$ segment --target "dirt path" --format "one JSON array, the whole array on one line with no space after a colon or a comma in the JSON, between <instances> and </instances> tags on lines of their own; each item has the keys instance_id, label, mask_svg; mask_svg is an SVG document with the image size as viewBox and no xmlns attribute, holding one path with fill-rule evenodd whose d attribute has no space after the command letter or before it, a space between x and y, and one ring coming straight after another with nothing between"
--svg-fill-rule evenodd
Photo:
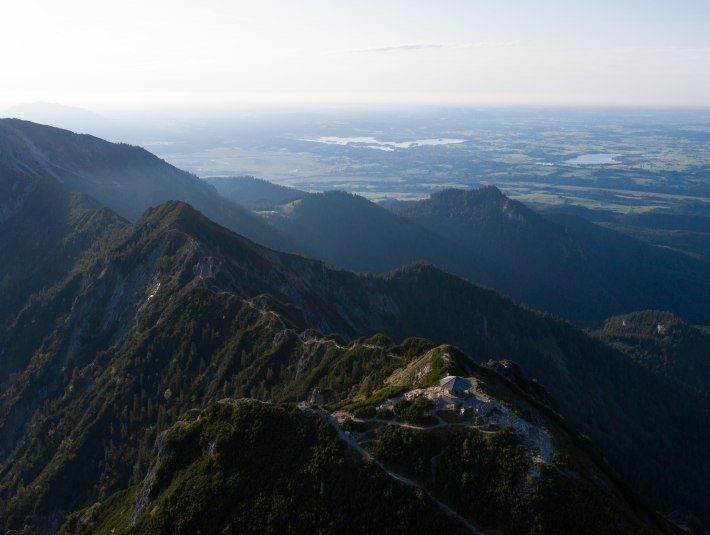
<instances>
[{"instance_id":1,"label":"dirt path","mask_svg":"<svg viewBox=\"0 0 710 535\"><path fill-rule=\"evenodd\" d=\"M428 431L444 427L448 428L455 427L462 427L474 429L480 433L486 435L490 435L498 432L483 429L479 426L468 422L447 422L441 418L437 413L432 415L439 421L436 425L424 427L393 420L375 417L371 418L358 418L346 412L338 413L343 414L355 422L364 423L375 422L384 425L394 425L405 428L420 431ZM330 417L334 419L332 415Z\"/></svg>"},{"instance_id":2,"label":"dirt path","mask_svg":"<svg viewBox=\"0 0 710 535\"><path fill-rule=\"evenodd\" d=\"M473 533L477 535L486 535L478 527L462 516L457 513L447 505L439 500L427 489L410 479L391 470L367 451L349 434L342 430L335 418L325 411L312 407L303 401L298 407L302 410L311 412L316 414L335 429L339 437L364 458L374 463L390 477L410 487L421 490L430 499L445 513L449 516L455 518L463 524Z\"/></svg>"}]
</instances>

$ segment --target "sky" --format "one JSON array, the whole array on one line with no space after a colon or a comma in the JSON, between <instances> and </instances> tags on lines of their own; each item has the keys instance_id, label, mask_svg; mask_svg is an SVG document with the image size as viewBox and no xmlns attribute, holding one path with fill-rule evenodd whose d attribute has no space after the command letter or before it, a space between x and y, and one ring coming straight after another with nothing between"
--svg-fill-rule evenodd
<instances>
[{"instance_id":1,"label":"sky","mask_svg":"<svg viewBox=\"0 0 710 535\"><path fill-rule=\"evenodd\" d=\"M0 6L3 24L0 39L0 104L34 101L46 101L97 108L162 104L313 103L406 103L508 105L710 107L710 0L529 1L315 0L140 0L105 1L101 0L4 0Z\"/></svg>"}]
</instances>

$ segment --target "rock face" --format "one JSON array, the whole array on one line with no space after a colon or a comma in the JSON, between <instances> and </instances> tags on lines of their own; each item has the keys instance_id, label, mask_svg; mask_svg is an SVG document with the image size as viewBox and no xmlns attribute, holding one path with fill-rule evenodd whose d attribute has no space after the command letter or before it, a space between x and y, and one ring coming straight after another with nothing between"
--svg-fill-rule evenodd
<instances>
[{"instance_id":1,"label":"rock face","mask_svg":"<svg viewBox=\"0 0 710 535\"><path fill-rule=\"evenodd\" d=\"M444 386L414 389L407 392L400 397L391 398L378 405L377 410L392 410L396 404L402 399L413 402L421 398L430 401L438 421L437 426L451 427L438 416L438 411L448 411L465 417L457 425L474 429L497 430L508 430L516 434L530 456L530 463L551 463L555 450L549 433L543 428L528 421L514 413L511 409L491 397L478 388L472 388L462 396L452 396ZM471 420L476 419L475 425Z\"/></svg>"},{"instance_id":2,"label":"rock face","mask_svg":"<svg viewBox=\"0 0 710 535\"><path fill-rule=\"evenodd\" d=\"M316 404L326 404L335 402L337 399L333 392L328 390L324 390L318 387L314 388L309 399L309 403Z\"/></svg>"}]
</instances>

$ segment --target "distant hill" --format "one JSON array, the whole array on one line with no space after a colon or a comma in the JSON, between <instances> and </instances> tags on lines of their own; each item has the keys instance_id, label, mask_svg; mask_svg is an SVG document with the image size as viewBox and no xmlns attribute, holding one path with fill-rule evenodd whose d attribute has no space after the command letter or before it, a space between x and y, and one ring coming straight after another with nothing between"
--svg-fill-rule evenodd
<instances>
[{"instance_id":1,"label":"distant hill","mask_svg":"<svg viewBox=\"0 0 710 535\"><path fill-rule=\"evenodd\" d=\"M267 181L249 176L241 176L237 177L208 177L203 180L215 187L222 196L238 204L254 210L269 210L279 205L285 204L304 197L309 194L297 189L278 185Z\"/></svg>"},{"instance_id":2,"label":"distant hill","mask_svg":"<svg viewBox=\"0 0 710 535\"><path fill-rule=\"evenodd\" d=\"M605 341L629 354L638 362L660 376L671 378L696 389L710 397L710 328L689 325L677 316L666 312L650 310L609 318L595 334Z\"/></svg>"},{"instance_id":3,"label":"distant hill","mask_svg":"<svg viewBox=\"0 0 710 535\"><path fill-rule=\"evenodd\" d=\"M390 203L389 210L358 196L340 192L315 193L284 205L264 218L289 240L290 248L347 268L361 271L382 272L406 263L424 259L461 277L493 288L533 307L549 311L584 325L597 326L608 316L645 308L669 309L694 322L710 323L710 265L680 253L657 247L569 216L544 217L505 196L496 188L489 187L476 190L449 190L433 194L430 199L414 202Z\"/></svg>"},{"instance_id":4,"label":"distant hill","mask_svg":"<svg viewBox=\"0 0 710 535\"><path fill-rule=\"evenodd\" d=\"M549 216L552 221L563 226L591 251L593 252L600 267L599 271L609 280L615 279L618 286L625 289L625 308L659 309L672 311L691 323L708 324L708 304L710 300L710 264L700 259L663 247L650 245L646 242L594 224L576 216ZM629 307L631 302L638 306Z\"/></svg>"},{"instance_id":5,"label":"distant hill","mask_svg":"<svg viewBox=\"0 0 710 535\"><path fill-rule=\"evenodd\" d=\"M337 400L360 393L366 395L383 386L388 367L410 350L418 354L446 341L460 346L474 362L515 360L525 375L540 380L567 421L594 440L614 468L658 508L690 510L707 519L704 500L710 475L703 461L709 436L706 427L696 425L710 416L707 398L678 382L669 380L563 321L522 308L496 294L424 264L409 266L384 276L360 275L327 267L321 262L269 250L219 226L183 202L170 202L151 209L136 223L118 228L75 261L62 280L19 303L8 334L0 338L0 355L14 363L0 397L0 524L8 530L30 523L47 532L55 530L67 514L141 481L151 464L156 437L189 410L226 397L248 397L276 401L299 401L323 394ZM432 339L396 349L381 335L400 341L415 335ZM539 389L523 385L519 391L539 395Z\"/></svg>"},{"instance_id":6,"label":"distant hill","mask_svg":"<svg viewBox=\"0 0 710 535\"><path fill-rule=\"evenodd\" d=\"M516 201L511 200L493 186L476 190L449 190L434 194L427 200L400 204L392 208L396 213L457 241L460 246L474 249L487 259L514 270L513 287L508 289L495 284L493 286L536 307L553 312L582 323L600 321L601 317L639 309L656 308L672 310L693 322L710 323L710 265L682 254L653 246L587 222L581 218L570 215L558 215L545 218Z\"/></svg>"},{"instance_id":7,"label":"distant hill","mask_svg":"<svg viewBox=\"0 0 710 535\"><path fill-rule=\"evenodd\" d=\"M427 261L457 273L466 272L469 279L482 284L493 284L496 280L491 274L499 273L498 281L504 278L505 269L488 261L469 250L460 250L455 242L431 232L427 228L400 217L360 196L340 191L310 194L284 206L276 213L265 215L266 220L288 238L292 249L346 268L358 271L385 272L416 261Z\"/></svg>"},{"instance_id":8,"label":"distant hill","mask_svg":"<svg viewBox=\"0 0 710 535\"><path fill-rule=\"evenodd\" d=\"M687 256L658 248L599 227L572 216L547 219L504 195L496 188L488 187L477 190L449 190L434 194L427 200L400 204L393 208L395 212L456 240L461 246L473 248L488 259L515 270L514 287L506 292L536 307L548 310L582 323L599 321L599 317L641 308L664 308L672 310L694 321L707 322L710 299L710 266Z\"/></svg>"},{"instance_id":9,"label":"distant hill","mask_svg":"<svg viewBox=\"0 0 710 535\"><path fill-rule=\"evenodd\" d=\"M69 131L14 119L0 119L0 171L9 175L35 178L42 177L54 179L70 191L88 194L127 219L135 220L150 206L170 200L184 200L194 205L218 222L251 238L270 245L282 245L277 234L252 213L220 196L214 188L195 176L175 168L142 148L123 144L114 144L89 135L75 134Z\"/></svg>"}]
</instances>

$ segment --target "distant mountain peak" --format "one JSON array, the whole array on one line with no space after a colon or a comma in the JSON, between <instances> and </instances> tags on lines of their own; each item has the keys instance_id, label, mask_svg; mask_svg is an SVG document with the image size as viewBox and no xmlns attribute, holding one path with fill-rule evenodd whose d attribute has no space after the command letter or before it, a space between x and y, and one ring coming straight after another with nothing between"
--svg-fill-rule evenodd
<instances>
[{"instance_id":1,"label":"distant mountain peak","mask_svg":"<svg viewBox=\"0 0 710 535\"><path fill-rule=\"evenodd\" d=\"M467 221L494 220L499 218L503 221L510 221L521 223L542 219L541 217L521 203L511 199L504 194L495 186L489 185L476 189L469 189L449 188L431 194L428 199L417 201L399 203L392 209L397 213L407 216L414 214L428 214L432 216L443 217L454 220Z\"/></svg>"},{"instance_id":2,"label":"distant mountain peak","mask_svg":"<svg viewBox=\"0 0 710 535\"><path fill-rule=\"evenodd\" d=\"M171 200L156 206L151 207L146 210L142 218L143 221L159 222L164 223L169 223L197 218L209 221L203 214L194 208L188 202L177 200Z\"/></svg>"},{"instance_id":3,"label":"distant mountain peak","mask_svg":"<svg viewBox=\"0 0 710 535\"><path fill-rule=\"evenodd\" d=\"M479 188L448 188L435 192L430 195L430 198L445 197L462 197L497 198L506 197L496 185L486 185Z\"/></svg>"},{"instance_id":4,"label":"distant mountain peak","mask_svg":"<svg viewBox=\"0 0 710 535\"><path fill-rule=\"evenodd\" d=\"M212 185L187 172L180 170L142 148L120 143L112 143L96 137L16 119L0 119L0 172L23 176L49 178L57 181L70 191L88 194L127 219L137 220L148 207L173 200L186 201L218 223L248 237L272 246L282 245L280 236L256 215L220 195Z\"/></svg>"}]
</instances>

